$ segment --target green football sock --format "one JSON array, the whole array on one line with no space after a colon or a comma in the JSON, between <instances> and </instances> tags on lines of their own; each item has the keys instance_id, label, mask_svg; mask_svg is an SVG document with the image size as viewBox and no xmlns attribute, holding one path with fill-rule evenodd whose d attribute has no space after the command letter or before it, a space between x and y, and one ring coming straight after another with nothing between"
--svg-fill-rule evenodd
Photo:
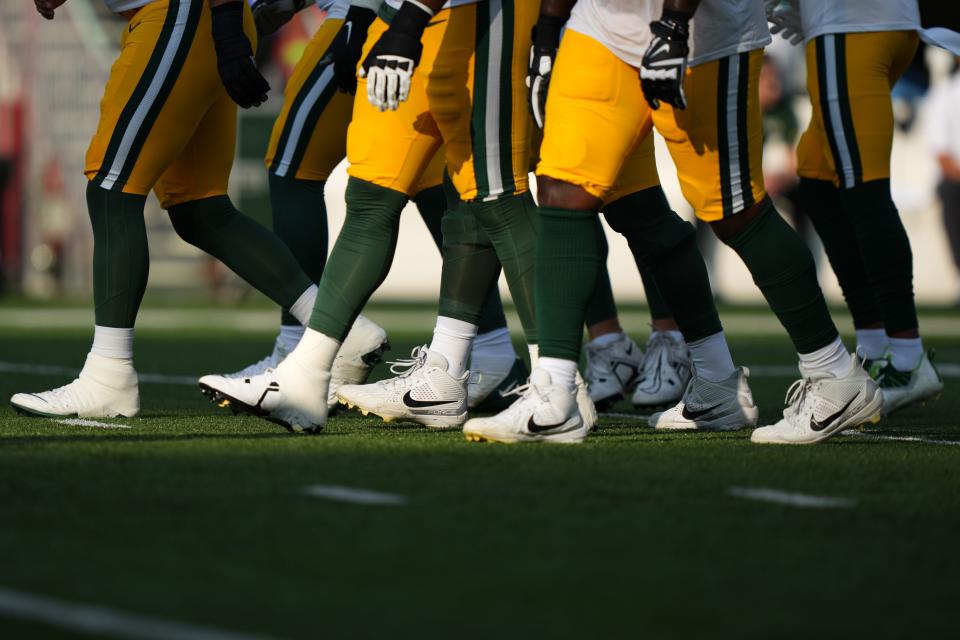
<instances>
[{"instance_id":1,"label":"green football sock","mask_svg":"<svg viewBox=\"0 0 960 640\"><path fill-rule=\"evenodd\" d=\"M750 271L754 281L788 333L798 353L810 353L828 345L837 338L838 332L831 318L817 280L816 270L812 255L800 237L781 217L768 198L765 202L763 211L738 235L724 242L736 251Z\"/></svg>"},{"instance_id":2,"label":"green football sock","mask_svg":"<svg viewBox=\"0 0 960 640\"><path fill-rule=\"evenodd\" d=\"M526 193L502 197L490 202L465 202L460 205L471 210L479 223L480 227L493 245L502 267L528 343L537 344L537 328L534 306L534 252L537 241L536 228L536 206L530 193Z\"/></svg>"},{"instance_id":3,"label":"green football sock","mask_svg":"<svg viewBox=\"0 0 960 640\"><path fill-rule=\"evenodd\" d=\"M347 210L346 219L332 250L319 285L317 301L309 323L309 327L335 339L343 340L360 311L388 274L396 247L400 215L407 201L407 196L400 192L351 177L347 183L346 198Z\"/></svg>"},{"instance_id":4,"label":"green football sock","mask_svg":"<svg viewBox=\"0 0 960 640\"><path fill-rule=\"evenodd\" d=\"M440 290L439 315L479 325L485 303L496 289L501 267L500 262L492 245L480 227L472 208L463 203L454 210L447 212L443 219L443 265Z\"/></svg>"},{"instance_id":5,"label":"green football sock","mask_svg":"<svg viewBox=\"0 0 960 640\"><path fill-rule=\"evenodd\" d=\"M268 172L270 197L274 232L289 248L308 277L315 282L319 282L326 262L328 241L327 215L324 197L325 181L307 180L279 176ZM281 325L300 326L299 322L284 307L281 311Z\"/></svg>"},{"instance_id":6,"label":"green football sock","mask_svg":"<svg viewBox=\"0 0 960 640\"><path fill-rule=\"evenodd\" d=\"M912 253L909 240L890 193L889 178L863 183L841 191L841 198L845 210L851 218L860 257L877 306L881 312L883 323L888 335L918 328L918 322L913 289Z\"/></svg>"},{"instance_id":7,"label":"green football sock","mask_svg":"<svg viewBox=\"0 0 960 640\"><path fill-rule=\"evenodd\" d=\"M460 197L445 171L443 185L425 189L416 195L414 199L422 218L444 258L444 269L447 268L444 246L445 239L442 227L445 213L459 209ZM468 316L471 320L466 317L452 316L479 325L478 335L500 328L506 328L507 324L498 287L493 285L489 290L478 315L471 311ZM479 230L478 242L492 249L492 245L484 232ZM463 261L464 250L454 250L460 254L459 264L465 268L469 268L469 260ZM443 304L445 291L442 276L441 281L441 307ZM500 273L500 266L498 261L496 273ZM474 248L480 246L474 241ZM446 295L452 295L452 291L448 291ZM454 277L449 284L456 282ZM445 315L441 309L440 315ZM482 264L477 267L483 269Z\"/></svg>"},{"instance_id":8,"label":"green football sock","mask_svg":"<svg viewBox=\"0 0 960 640\"><path fill-rule=\"evenodd\" d=\"M536 307L538 311L539 356L579 361L586 309L594 292L598 277L603 267L601 230L596 221L597 214L591 211L541 207L539 211L536 253Z\"/></svg>"},{"instance_id":9,"label":"green football sock","mask_svg":"<svg viewBox=\"0 0 960 640\"><path fill-rule=\"evenodd\" d=\"M643 278L653 319L674 317L686 341L692 342L717 333L722 330L704 261L696 245L694 227L672 211L661 188L657 186L628 195L605 207L604 214L611 227L625 237Z\"/></svg>"},{"instance_id":10,"label":"green football sock","mask_svg":"<svg viewBox=\"0 0 960 640\"><path fill-rule=\"evenodd\" d=\"M145 196L107 190L88 182L86 192L86 199L94 237L93 264L93 282L96 325L105 327L132 328L147 285L149 269L149 251L144 216Z\"/></svg>"},{"instance_id":11,"label":"green football sock","mask_svg":"<svg viewBox=\"0 0 960 640\"><path fill-rule=\"evenodd\" d=\"M832 268L839 282L855 328L867 328L883 322L883 316L876 302L860 252L856 247L857 233L851 217L845 210L839 189L829 181L801 178L799 186L799 193L803 207L821 240Z\"/></svg>"},{"instance_id":12,"label":"green football sock","mask_svg":"<svg viewBox=\"0 0 960 640\"><path fill-rule=\"evenodd\" d=\"M219 259L240 277L283 307L289 307L313 284L287 246L274 234L252 219L237 211L227 196L215 196L169 207L168 213L175 230L182 239Z\"/></svg>"},{"instance_id":13,"label":"green football sock","mask_svg":"<svg viewBox=\"0 0 960 640\"><path fill-rule=\"evenodd\" d=\"M601 256L602 266L599 272L593 293L588 304L585 315L585 323L588 327L600 322L618 317L618 313L613 293L608 270L606 266L609 252L609 247L599 217L595 215Z\"/></svg>"}]
</instances>

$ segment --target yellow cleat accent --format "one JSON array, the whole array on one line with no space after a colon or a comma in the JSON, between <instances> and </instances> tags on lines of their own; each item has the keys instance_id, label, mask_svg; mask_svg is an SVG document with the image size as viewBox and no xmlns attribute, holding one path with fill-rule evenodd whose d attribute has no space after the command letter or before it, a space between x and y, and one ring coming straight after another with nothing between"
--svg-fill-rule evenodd
<instances>
[{"instance_id":1,"label":"yellow cleat accent","mask_svg":"<svg viewBox=\"0 0 960 640\"><path fill-rule=\"evenodd\" d=\"M218 404L218 408L226 408L230 406L230 401L226 399L222 399Z\"/></svg>"},{"instance_id":2,"label":"yellow cleat accent","mask_svg":"<svg viewBox=\"0 0 960 640\"><path fill-rule=\"evenodd\" d=\"M876 424L880 422L881 418L881 417L880 413L877 413L870 418L870 423L872 424Z\"/></svg>"}]
</instances>

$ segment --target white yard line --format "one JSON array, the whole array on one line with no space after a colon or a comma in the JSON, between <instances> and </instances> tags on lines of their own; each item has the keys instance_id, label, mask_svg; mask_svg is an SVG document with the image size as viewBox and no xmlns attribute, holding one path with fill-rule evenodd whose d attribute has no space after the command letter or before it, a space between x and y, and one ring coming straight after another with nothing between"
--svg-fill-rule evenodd
<instances>
[{"instance_id":1,"label":"white yard line","mask_svg":"<svg viewBox=\"0 0 960 640\"><path fill-rule=\"evenodd\" d=\"M180 640L263 640L263 636L258 636L175 622L130 614L99 606L72 603L0 587L0 616L36 621L60 628L95 636L105 636L153 640L167 640L173 638Z\"/></svg>"},{"instance_id":2,"label":"white yard line","mask_svg":"<svg viewBox=\"0 0 960 640\"><path fill-rule=\"evenodd\" d=\"M107 429L132 429L131 426L121 424L98 422L100 421L78 418L71 418L69 419L53 419L53 422L66 425L73 426L91 427Z\"/></svg>"},{"instance_id":3,"label":"white yard line","mask_svg":"<svg viewBox=\"0 0 960 640\"><path fill-rule=\"evenodd\" d=\"M946 440L928 438L916 436L900 436L886 435L874 432L865 432L850 429L843 432L843 435L849 435L862 437L874 440L906 442L911 442L940 445L951 445L956 446L960 445L960 441Z\"/></svg>"},{"instance_id":4,"label":"white yard line","mask_svg":"<svg viewBox=\"0 0 960 640\"><path fill-rule=\"evenodd\" d=\"M408 498L400 495L333 485L310 485L304 488L304 493L309 496L335 501L355 504L374 505L403 505L408 502Z\"/></svg>"},{"instance_id":5,"label":"white yard line","mask_svg":"<svg viewBox=\"0 0 960 640\"><path fill-rule=\"evenodd\" d=\"M728 495L753 500L803 508L851 508L856 505L856 501L850 498L838 497L820 496L790 492L764 487L734 487L728 488Z\"/></svg>"}]
</instances>

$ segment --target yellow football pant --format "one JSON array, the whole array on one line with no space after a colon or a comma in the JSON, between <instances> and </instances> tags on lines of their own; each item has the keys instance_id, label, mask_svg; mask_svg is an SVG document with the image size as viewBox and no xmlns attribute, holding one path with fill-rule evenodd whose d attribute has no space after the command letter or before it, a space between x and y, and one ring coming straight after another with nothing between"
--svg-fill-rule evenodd
<instances>
[{"instance_id":1,"label":"yellow football pant","mask_svg":"<svg viewBox=\"0 0 960 640\"><path fill-rule=\"evenodd\" d=\"M380 112L365 99L366 81L360 80L347 140L349 175L411 196L435 154L445 143L444 162L463 201L486 200L527 190L530 144L530 117L525 98L524 82L529 53L528 47L513 45L527 41L538 12L538 3L525 0L490 0L439 11L424 30L422 59L413 76L409 99L394 112ZM379 18L370 29L363 57L389 26Z\"/></svg>"},{"instance_id":2,"label":"yellow football pant","mask_svg":"<svg viewBox=\"0 0 960 640\"><path fill-rule=\"evenodd\" d=\"M812 118L798 145L798 174L803 177L831 181L838 186L849 188L864 182L888 178L893 136L893 117L890 93L893 85L910 63L918 47L918 34L913 31L831 34L817 37L806 44L807 86L813 110Z\"/></svg>"},{"instance_id":3,"label":"yellow football pant","mask_svg":"<svg viewBox=\"0 0 960 640\"><path fill-rule=\"evenodd\" d=\"M85 175L101 188L144 195L154 188L163 208L207 197L226 194L236 141L236 107L224 90L218 74L211 32L210 12L206 0L155 0L137 11L123 31L119 56L112 68L102 99L100 121L86 156ZM245 6L244 29L252 44L256 47L256 31L249 8Z\"/></svg>"}]
</instances>

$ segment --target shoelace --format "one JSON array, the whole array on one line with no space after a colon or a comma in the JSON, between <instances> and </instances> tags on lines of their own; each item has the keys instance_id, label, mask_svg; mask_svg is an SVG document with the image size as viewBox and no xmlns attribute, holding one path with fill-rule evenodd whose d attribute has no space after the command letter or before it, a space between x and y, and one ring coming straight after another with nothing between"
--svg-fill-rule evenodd
<instances>
[{"instance_id":1,"label":"shoelace","mask_svg":"<svg viewBox=\"0 0 960 640\"><path fill-rule=\"evenodd\" d=\"M425 345L412 348L410 359L400 359L388 362L391 373L396 374L396 377L381 381L380 384L387 386L392 386L399 383L404 379L408 377L424 365L427 357L427 347Z\"/></svg>"},{"instance_id":2,"label":"shoelace","mask_svg":"<svg viewBox=\"0 0 960 640\"><path fill-rule=\"evenodd\" d=\"M808 394L813 385L813 381L803 378L794 381L788 389L785 398L786 409L784 410L784 414L798 414L805 401Z\"/></svg>"},{"instance_id":3,"label":"shoelace","mask_svg":"<svg viewBox=\"0 0 960 640\"><path fill-rule=\"evenodd\" d=\"M516 386L512 389L502 392L502 397L517 396L518 400L513 402L502 415L505 417L511 416L515 413L523 411L522 405L524 400L530 398L532 394L536 393L538 398L543 400L544 396L541 390L528 380L525 384Z\"/></svg>"}]
</instances>

